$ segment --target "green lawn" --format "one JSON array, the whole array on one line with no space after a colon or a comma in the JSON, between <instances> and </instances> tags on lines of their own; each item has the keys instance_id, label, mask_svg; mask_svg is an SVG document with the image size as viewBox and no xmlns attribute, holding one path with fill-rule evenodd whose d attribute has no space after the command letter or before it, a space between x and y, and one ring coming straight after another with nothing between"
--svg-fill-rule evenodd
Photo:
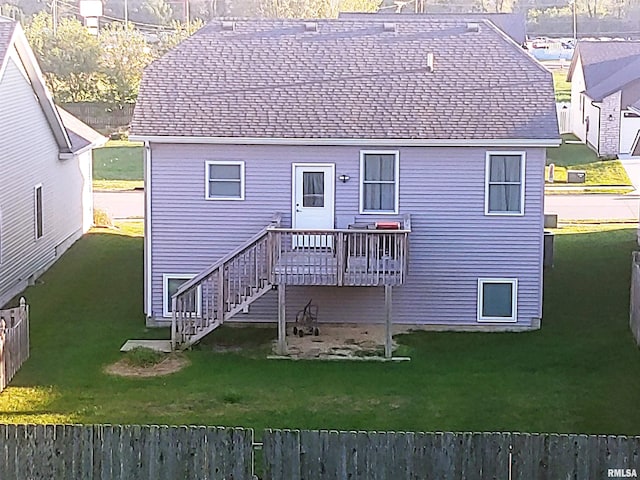
<instances>
[{"instance_id":1,"label":"green lawn","mask_svg":"<svg viewBox=\"0 0 640 480\"><path fill-rule=\"evenodd\" d=\"M553 77L556 100L558 102L571 102L571 83L566 81L568 71L563 69L561 70L552 70Z\"/></svg>"},{"instance_id":2,"label":"green lawn","mask_svg":"<svg viewBox=\"0 0 640 480\"><path fill-rule=\"evenodd\" d=\"M567 179L567 169L576 170L584 170L586 173L586 185L631 185L631 182L625 170L620 161L616 160L599 160L596 154L592 150L582 143L566 143L566 141L578 141L577 137L571 134L562 134L563 142L560 147L547 149L547 164L555 163L555 171L554 178L556 183L565 183ZM548 169L546 174L546 178L548 175Z\"/></svg>"},{"instance_id":3,"label":"green lawn","mask_svg":"<svg viewBox=\"0 0 640 480\"><path fill-rule=\"evenodd\" d=\"M138 188L143 186L143 146L139 143L123 141L109 141L105 147L94 150L93 157L93 168L94 189L99 190L116 190Z\"/></svg>"},{"instance_id":4,"label":"green lawn","mask_svg":"<svg viewBox=\"0 0 640 480\"><path fill-rule=\"evenodd\" d=\"M192 363L186 370L168 377L132 380L104 375L103 367L121 357L118 348L127 338L166 337L167 330L144 330L142 314L142 240L139 226L128 224L124 232L95 231L75 245L26 295L31 306L32 330L32 356L0 398L0 422L46 422L192 424L350 429L563 432L639 434L640 352L633 342L628 326L630 253L635 247L635 228L583 226L556 236L556 268L546 274L544 328L530 333L417 333L400 337L403 353L409 353L413 361L394 364L264 360L265 342L275 337L275 330L222 330L211 337L218 342L235 341L252 346L251 354L212 352L211 341L187 354Z\"/></svg>"}]
</instances>

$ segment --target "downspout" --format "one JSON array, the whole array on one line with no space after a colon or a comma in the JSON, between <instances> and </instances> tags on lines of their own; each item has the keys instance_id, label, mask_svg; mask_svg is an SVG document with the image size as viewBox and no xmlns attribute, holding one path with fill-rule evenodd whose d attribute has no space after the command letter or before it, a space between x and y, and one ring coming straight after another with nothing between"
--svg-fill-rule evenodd
<instances>
[{"instance_id":1,"label":"downspout","mask_svg":"<svg viewBox=\"0 0 640 480\"><path fill-rule=\"evenodd\" d=\"M152 256L151 248L152 242L152 220L151 197L151 149L149 141L145 141L144 148L144 191L145 207L144 230L144 299L145 297L144 312L148 320L152 315L152 290L151 286L152 274L152 264L151 266Z\"/></svg>"},{"instance_id":2,"label":"downspout","mask_svg":"<svg viewBox=\"0 0 640 480\"><path fill-rule=\"evenodd\" d=\"M598 156L600 155L601 145L600 146L601 130L601 119L602 111L601 107L602 103L603 102L591 101L591 105L598 109L599 113L597 117L598 121L598 132L597 141L596 152ZM588 135L586 135L586 143L588 147Z\"/></svg>"}]
</instances>

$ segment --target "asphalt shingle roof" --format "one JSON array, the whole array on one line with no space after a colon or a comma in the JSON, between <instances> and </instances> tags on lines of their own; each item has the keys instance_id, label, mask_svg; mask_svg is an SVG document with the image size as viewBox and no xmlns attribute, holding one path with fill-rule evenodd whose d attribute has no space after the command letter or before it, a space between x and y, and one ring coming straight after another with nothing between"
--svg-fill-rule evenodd
<instances>
[{"instance_id":1,"label":"asphalt shingle roof","mask_svg":"<svg viewBox=\"0 0 640 480\"><path fill-rule=\"evenodd\" d=\"M132 123L132 134L142 136L416 139L555 139L559 138L551 74L490 23L481 21L479 31L467 31L466 19L425 20L396 22L396 31L385 31L383 23L363 20L317 20L317 31L306 31L304 20L236 20L234 31L224 31L220 20L212 22L149 67L144 75ZM427 53L434 53L434 72L427 72Z\"/></svg>"},{"instance_id":2,"label":"asphalt shingle roof","mask_svg":"<svg viewBox=\"0 0 640 480\"><path fill-rule=\"evenodd\" d=\"M572 61L571 78L578 56L582 63L587 95L594 100L599 101L618 90L622 90L640 80L640 41L579 41L573 62ZM626 104L623 109L637 100L637 94L633 91L628 95L623 95Z\"/></svg>"}]
</instances>

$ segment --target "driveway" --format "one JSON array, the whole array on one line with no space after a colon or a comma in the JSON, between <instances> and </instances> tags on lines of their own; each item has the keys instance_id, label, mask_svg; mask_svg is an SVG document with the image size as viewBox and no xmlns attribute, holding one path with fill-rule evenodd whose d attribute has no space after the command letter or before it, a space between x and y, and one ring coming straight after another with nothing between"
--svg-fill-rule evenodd
<instances>
[{"instance_id":1,"label":"driveway","mask_svg":"<svg viewBox=\"0 0 640 480\"><path fill-rule=\"evenodd\" d=\"M94 207L106 211L112 219L144 218L144 191L138 190L131 191L94 191Z\"/></svg>"}]
</instances>

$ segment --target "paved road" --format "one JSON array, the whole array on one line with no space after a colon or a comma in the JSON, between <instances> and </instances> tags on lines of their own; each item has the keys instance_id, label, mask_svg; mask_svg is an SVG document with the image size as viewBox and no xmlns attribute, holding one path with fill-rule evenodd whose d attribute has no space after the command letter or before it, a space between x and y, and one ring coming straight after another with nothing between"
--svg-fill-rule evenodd
<instances>
[{"instance_id":1,"label":"paved road","mask_svg":"<svg viewBox=\"0 0 640 480\"><path fill-rule=\"evenodd\" d=\"M618 195L598 194L564 195L547 195L545 199L545 213L557 213L560 220L638 220L640 209L640 195ZM126 192L94 192L95 207L106 210L112 218L118 219L144 217L144 193L140 191L128 191Z\"/></svg>"},{"instance_id":2,"label":"paved road","mask_svg":"<svg viewBox=\"0 0 640 480\"><path fill-rule=\"evenodd\" d=\"M144 191L134 191L102 192L94 191L94 206L99 209L106 210L112 219L141 218L144 216Z\"/></svg>"},{"instance_id":3,"label":"paved road","mask_svg":"<svg viewBox=\"0 0 640 480\"><path fill-rule=\"evenodd\" d=\"M553 213L558 214L559 220L633 220L638 221L640 209L640 196L636 195L580 194L582 195L563 195L547 195L545 198L545 213Z\"/></svg>"}]
</instances>

